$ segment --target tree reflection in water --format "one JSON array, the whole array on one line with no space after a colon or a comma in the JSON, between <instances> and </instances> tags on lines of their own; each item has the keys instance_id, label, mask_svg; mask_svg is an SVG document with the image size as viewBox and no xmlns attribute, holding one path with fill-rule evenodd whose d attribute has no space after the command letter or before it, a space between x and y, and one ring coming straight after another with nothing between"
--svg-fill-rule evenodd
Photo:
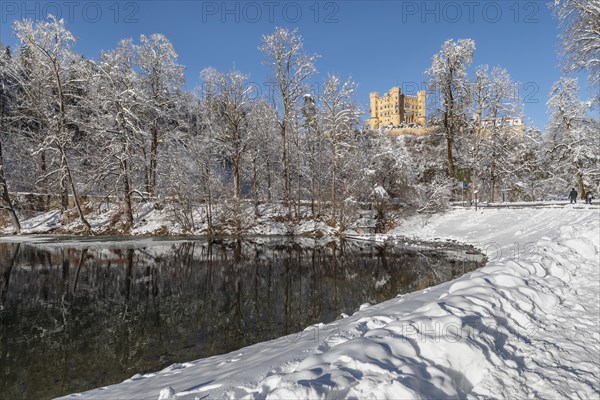
<instances>
[{"instance_id":1,"label":"tree reflection in water","mask_svg":"<svg viewBox=\"0 0 600 400\"><path fill-rule=\"evenodd\" d=\"M0 243L0 375L1 399L47 398L119 382L137 373L159 370L171 364L229 352L254 343L297 332L314 323L332 321L342 313L352 314L363 302L375 303L452 279L481 265L482 257L459 247L443 251L426 248L400 248L353 241L320 241L284 238L214 239L213 240L67 241L50 240L46 243Z\"/></svg>"}]
</instances>

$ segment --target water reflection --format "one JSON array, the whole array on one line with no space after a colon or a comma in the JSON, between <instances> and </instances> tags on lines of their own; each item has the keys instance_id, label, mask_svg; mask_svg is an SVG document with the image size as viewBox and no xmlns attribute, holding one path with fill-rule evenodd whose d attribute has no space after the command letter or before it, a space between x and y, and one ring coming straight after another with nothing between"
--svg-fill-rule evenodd
<instances>
[{"instance_id":1,"label":"water reflection","mask_svg":"<svg viewBox=\"0 0 600 400\"><path fill-rule=\"evenodd\" d=\"M462 249L438 250L378 246L367 242L339 241L321 242L283 238L249 238L188 241L150 240L138 241L60 241L49 239L42 243L0 243L0 375L1 399L42 399L119 382L137 373L159 370L171 364L228 352L250 344L299 331L310 324L332 321L342 313L352 314L364 301L374 303L451 279L477 267L480 257Z\"/></svg>"}]
</instances>

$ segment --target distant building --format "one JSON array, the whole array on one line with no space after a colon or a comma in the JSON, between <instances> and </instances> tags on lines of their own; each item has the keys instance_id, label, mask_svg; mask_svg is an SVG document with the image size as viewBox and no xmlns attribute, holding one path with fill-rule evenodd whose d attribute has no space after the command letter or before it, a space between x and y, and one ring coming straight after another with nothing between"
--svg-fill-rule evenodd
<instances>
[{"instance_id":1,"label":"distant building","mask_svg":"<svg viewBox=\"0 0 600 400\"><path fill-rule=\"evenodd\" d=\"M482 119L480 125L482 129L482 133L487 134L495 128L500 128L507 129L516 133L521 133L525 131L525 127L523 123L523 119L519 117L503 117L505 118L489 119ZM478 119L475 116L474 120L476 123Z\"/></svg>"},{"instance_id":2,"label":"distant building","mask_svg":"<svg viewBox=\"0 0 600 400\"><path fill-rule=\"evenodd\" d=\"M370 114L369 125L370 129L375 130L382 126L399 126L402 124L415 124L422 127L425 126L426 116L426 91L419 91L416 96L408 96L402 93L400 87L394 87L381 98L377 92L370 93Z\"/></svg>"}]
</instances>

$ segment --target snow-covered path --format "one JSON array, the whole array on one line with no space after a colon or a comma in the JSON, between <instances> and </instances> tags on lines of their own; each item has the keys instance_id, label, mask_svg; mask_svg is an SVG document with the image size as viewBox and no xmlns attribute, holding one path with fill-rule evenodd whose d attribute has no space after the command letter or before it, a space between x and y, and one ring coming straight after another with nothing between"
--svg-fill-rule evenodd
<instances>
[{"instance_id":1,"label":"snow-covered path","mask_svg":"<svg viewBox=\"0 0 600 400\"><path fill-rule=\"evenodd\" d=\"M408 221L391 233L423 238L450 238L477 245L487 253L489 261L485 267L451 282L362 309L349 317L329 324L310 327L301 333L248 347L232 353L172 366L154 374L138 375L121 384L65 397L82 399L235 398L499 398L600 398L600 266L598 250L600 246L600 209L563 208L458 210L433 218L425 224L421 218Z\"/></svg>"},{"instance_id":2,"label":"snow-covered path","mask_svg":"<svg viewBox=\"0 0 600 400\"><path fill-rule=\"evenodd\" d=\"M496 326L501 324L508 334L505 338L501 331L494 335L494 345L489 347L491 356L487 361L493 366L477 384L469 394L474 397L509 398L576 398L587 399L600 397L600 266L598 250L600 246L600 215L598 210L580 210L569 207L564 209L520 210L481 210L474 218L471 213L457 211L432 223L427 229L427 237L433 234L460 239L483 247L491 259L487 266L474 275L485 273L483 277L468 280L467 294L459 301L467 304L460 310L451 309L451 314L494 316ZM472 293L477 287L492 295L486 301ZM456 293L458 283L450 286L448 302ZM405 233L419 234L413 229L406 229ZM484 336L476 335L475 342Z\"/></svg>"}]
</instances>

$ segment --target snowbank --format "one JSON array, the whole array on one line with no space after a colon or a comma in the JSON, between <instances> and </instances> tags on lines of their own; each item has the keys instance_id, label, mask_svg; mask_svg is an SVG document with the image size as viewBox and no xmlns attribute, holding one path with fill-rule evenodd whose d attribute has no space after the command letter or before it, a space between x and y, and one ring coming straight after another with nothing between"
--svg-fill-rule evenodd
<instances>
[{"instance_id":1,"label":"snowbank","mask_svg":"<svg viewBox=\"0 0 600 400\"><path fill-rule=\"evenodd\" d=\"M389 234L429 239L448 238L473 244L485 250L490 260L487 265L454 281L371 306L366 305L353 315L329 324L312 326L297 334L258 344L227 354L171 366L160 372L135 376L120 384L64 397L68 399L122 399L271 398L487 398L598 398L600 391L598 356L600 352L600 281L598 251L600 247L600 215L598 209L580 209L567 206L561 209L512 209L458 210L429 219L413 218Z\"/></svg>"},{"instance_id":2,"label":"snowbank","mask_svg":"<svg viewBox=\"0 0 600 400\"><path fill-rule=\"evenodd\" d=\"M172 204L154 203L135 204L133 216L133 225L127 230L124 218L116 204L108 205L102 204L89 212L86 217L92 228L94 235L168 236L196 236L206 235L209 229L205 207L197 207L191 215L184 216L178 208ZM298 216L294 211L294 218L287 217L288 209L279 204L259 205L255 211L252 204L244 203L239 222L240 233L244 235L291 235L317 237L340 234L339 227L331 226L313 216L309 207L303 206L298 211ZM64 213L59 210L37 212L21 221L21 235L47 234L76 235L86 234L84 227L72 209ZM224 207L215 206L213 218L213 233L220 235L231 235L234 231L235 222ZM0 220L0 235L12 235L14 230L11 224L2 225Z\"/></svg>"}]
</instances>

